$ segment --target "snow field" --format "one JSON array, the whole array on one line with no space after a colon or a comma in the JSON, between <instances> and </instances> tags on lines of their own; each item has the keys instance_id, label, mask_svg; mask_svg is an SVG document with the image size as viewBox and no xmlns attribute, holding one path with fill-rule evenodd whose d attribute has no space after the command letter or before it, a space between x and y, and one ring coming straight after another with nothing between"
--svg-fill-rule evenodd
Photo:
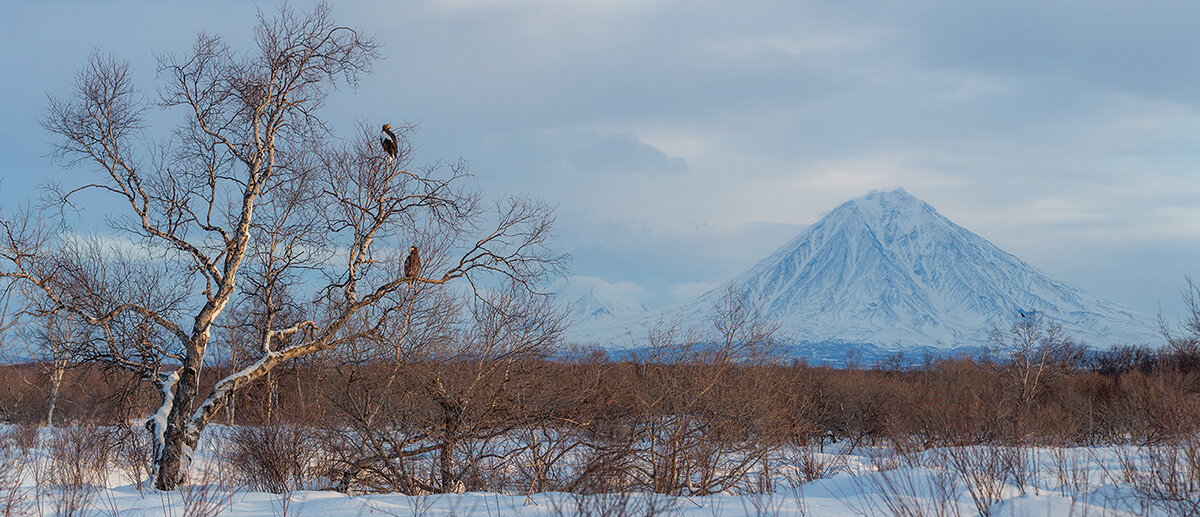
<instances>
[{"instance_id":1,"label":"snow field","mask_svg":"<svg viewBox=\"0 0 1200 517\"><path fill-rule=\"evenodd\" d=\"M217 446L228 433L216 432L201 444L192 463L190 483L170 494L151 489L145 474L111 460L103 465L92 465L85 449L69 450L70 439L80 439L80 428L40 429L32 439L15 426L0 425L0 515L175 516L239 515L262 516L301 515L461 516L660 515L691 516L842 516L893 515L917 516L1028 515L1200 515L1200 437L1186 438L1172 445L1063 448L1045 447L968 446L902 452L890 447L851 447L845 443L779 451L768 468L770 479L758 479L743 490L700 497L677 497L644 493L583 495L562 493L475 493L415 495L389 494L347 495L328 490L300 490L277 494L255 491L234 484Z\"/></svg>"}]
</instances>

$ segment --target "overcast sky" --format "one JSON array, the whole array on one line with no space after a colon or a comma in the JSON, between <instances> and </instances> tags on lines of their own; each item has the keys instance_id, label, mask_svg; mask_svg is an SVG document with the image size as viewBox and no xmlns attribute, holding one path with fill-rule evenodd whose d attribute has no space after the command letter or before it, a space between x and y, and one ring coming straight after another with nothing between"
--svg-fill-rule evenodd
<instances>
[{"instance_id":1,"label":"overcast sky","mask_svg":"<svg viewBox=\"0 0 1200 517\"><path fill-rule=\"evenodd\" d=\"M495 194L525 192L558 205L558 246L574 255L572 275L655 306L695 295L738 274L842 202L875 189L904 188L953 220L1060 280L1150 314L1182 315L1178 291L1188 274L1200 275L1200 115L1200 2L875 2L457 0L430 2L342 2L333 7L337 21L377 35L386 57L356 91L340 91L326 115L348 136L357 122L418 122L418 160L466 158L482 187ZM256 7L245 2L4 2L0 32L0 205L21 203L47 178L70 179L45 156L49 137L37 126L49 93L63 94L93 47L131 61L148 93L155 92L154 53L186 51L198 31L220 34L246 49Z\"/></svg>"}]
</instances>

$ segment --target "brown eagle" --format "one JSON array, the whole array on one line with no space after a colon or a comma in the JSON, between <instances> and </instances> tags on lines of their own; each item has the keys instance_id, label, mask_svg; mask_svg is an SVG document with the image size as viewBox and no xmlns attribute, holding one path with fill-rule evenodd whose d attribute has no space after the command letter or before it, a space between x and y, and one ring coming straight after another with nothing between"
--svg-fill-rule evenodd
<instances>
[{"instance_id":1,"label":"brown eagle","mask_svg":"<svg viewBox=\"0 0 1200 517\"><path fill-rule=\"evenodd\" d=\"M380 135L380 139L382 146L388 157L388 161L394 160L396 158L398 151L398 144L396 136L391 130L390 124L384 124L382 127L382 132Z\"/></svg>"},{"instance_id":2,"label":"brown eagle","mask_svg":"<svg viewBox=\"0 0 1200 517\"><path fill-rule=\"evenodd\" d=\"M416 246L411 246L409 254L404 263L404 275L409 280L411 286L415 282L421 269L421 263L417 248Z\"/></svg>"}]
</instances>

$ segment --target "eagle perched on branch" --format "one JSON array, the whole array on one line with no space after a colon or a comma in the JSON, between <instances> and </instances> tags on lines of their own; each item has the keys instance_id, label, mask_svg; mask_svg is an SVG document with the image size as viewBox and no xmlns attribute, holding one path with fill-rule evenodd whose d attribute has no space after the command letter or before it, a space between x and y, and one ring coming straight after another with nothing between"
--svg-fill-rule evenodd
<instances>
[{"instance_id":1,"label":"eagle perched on branch","mask_svg":"<svg viewBox=\"0 0 1200 517\"><path fill-rule=\"evenodd\" d=\"M409 280L411 286L416 280L420 271L421 263L417 248L416 246L411 246L409 254L404 263L404 275Z\"/></svg>"},{"instance_id":2,"label":"eagle perched on branch","mask_svg":"<svg viewBox=\"0 0 1200 517\"><path fill-rule=\"evenodd\" d=\"M390 124L383 124L380 139L382 146L388 157L388 161L392 161L396 158L398 151L398 144L396 136L391 130Z\"/></svg>"}]
</instances>

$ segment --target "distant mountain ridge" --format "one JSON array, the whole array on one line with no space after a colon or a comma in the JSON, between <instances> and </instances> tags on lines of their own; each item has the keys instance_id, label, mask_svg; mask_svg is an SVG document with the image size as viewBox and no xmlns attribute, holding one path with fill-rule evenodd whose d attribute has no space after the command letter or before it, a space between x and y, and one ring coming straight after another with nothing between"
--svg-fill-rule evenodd
<instances>
[{"instance_id":1,"label":"distant mountain ridge","mask_svg":"<svg viewBox=\"0 0 1200 517\"><path fill-rule=\"evenodd\" d=\"M577 321L606 321L638 314L649 312L648 308L641 304L633 304L600 295L593 290L589 291L577 297L568 304L571 311Z\"/></svg>"},{"instance_id":2,"label":"distant mountain ridge","mask_svg":"<svg viewBox=\"0 0 1200 517\"><path fill-rule=\"evenodd\" d=\"M646 306L631 299L621 291L637 287L632 284L621 285L608 283L598 279L586 277L569 277L561 280L550 288L559 304L567 309L575 322L579 324L586 324L590 322L601 322L647 314L651 312Z\"/></svg>"},{"instance_id":3,"label":"distant mountain ridge","mask_svg":"<svg viewBox=\"0 0 1200 517\"><path fill-rule=\"evenodd\" d=\"M862 344L881 350L948 349L986 346L988 333L994 324L1006 328L1017 311L1040 312L1047 320L1060 324L1074 339L1096 346L1131 343L1150 344L1159 340L1154 319L1050 278L1037 269L941 215L932 206L901 190L876 192L843 203L792 240L734 279L733 283L762 300L766 315L777 321L795 345ZM714 289L687 303L663 310L629 314L577 324L571 334L577 341L609 344L636 341L655 320L680 320L686 325L706 327L722 290Z\"/></svg>"}]
</instances>

